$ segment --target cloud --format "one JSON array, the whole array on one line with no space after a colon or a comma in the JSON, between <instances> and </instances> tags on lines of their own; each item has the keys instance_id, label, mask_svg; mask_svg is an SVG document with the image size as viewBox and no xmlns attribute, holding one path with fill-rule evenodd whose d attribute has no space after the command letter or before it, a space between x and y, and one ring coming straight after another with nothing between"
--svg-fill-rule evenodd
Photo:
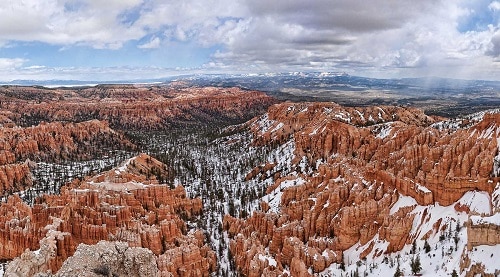
<instances>
[{"instance_id":1,"label":"cloud","mask_svg":"<svg viewBox=\"0 0 500 277\"><path fill-rule=\"evenodd\" d=\"M500 9L500 2L431 0L369 1L335 0L275 0L194 0L176 1L154 0L45 0L26 0L22 1L9 1L0 8L0 40L4 46L19 42L40 42L59 46L69 52L74 45L101 49L121 49L130 44L141 49L171 49L172 45L188 45L201 52L211 49L211 55L199 62L200 69L241 70L285 71L292 70L333 70L342 69L355 74L377 74L395 76L405 74L430 74L434 72L453 75L456 71L466 76L475 72L466 68L473 68L478 72L495 72L499 68L494 64L500 53L499 23L495 16ZM473 26L478 14L475 9L480 6L489 15L490 27L459 31L460 22L467 22ZM138 51L146 54L153 51Z\"/></svg>"},{"instance_id":2,"label":"cloud","mask_svg":"<svg viewBox=\"0 0 500 277\"><path fill-rule=\"evenodd\" d=\"M492 46L486 53L491 56L496 57L500 57L500 31L499 31L491 38L491 42Z\"/></svg>"},{"instance_id":3,"label":"cloud","mask_svg":"<svg viewBox=\"0 0 500 277\"><path fill-rule=\"evenodd\" d=\"M150 41L143 44L137 46L138 48L145 49L152 49L159 48L161 44L161 40L157 37L153 37Z\"/></svg>"},{"instance_id":4,"label":"cloud","mask_svg":"<svg viewBox=\"0 0 500 277\"><path fill-rule=\"evenodd\" d=\"M353 62L357 60L362 64L367 62L366 58L374 61L381 53L376 53L376 57L370 57L370 52L387 44L376 37L386 31L396 32L409 22L415 19L419 14L431 9L431 2L421 1L417 3L406 1L399 1L390 5L382 1L361 2L355 1L315 1L314 6L310 2L294 0L285 2L256 0L246 2L249 7L251 21L245 21L245 28L241 28L224 44L227 51L215 53L214 58L226 64L234 62L247 66L256 63L263 63L273 67L285 67L289 65L300 67L333 67L343 62ZM379 44L365 45L366 49L358 46L364 43L364 38L376 39ZM403 61L400 54L398 64L416 64L414 56L411 61ZM395 56L401 49L394 49Z\"/></svg>"},{"instance_id":5,"label":"cloud","mask_svg":"<svg viewBox=\"0 0 500 277\"><path fill-rule=\"evenodd\" d=\"M494 11L500 11L500 1L495 1L491 2L488 6L488 8Z\"/></svg>"},{"instance_id":6,"label":"cloud","mask_svg":"<svg viewBox=\"0 0 500 277\"><path fill-rule=\"evenodd\" d=\"M427 75L437 73L455 77L472 78L497 78L493 72L498 69L492 64L494 61L486 57L485 53L493 54L490 46L497 44L492 39L495 27L485 30L461 32L457 28L459 20L471 15L471 10L458 1L398 1L394 2L380 1L315 1L313 6L308 1L289 0L286 5L279 1L252 0L247 2L252 20L225 45L225 49L214 54L214 61L226 64L238 64L240 68L256 64L263 68L274 69L292 68L297 69L336 70L343 67L354 74L369 74L376 72L382 76L400 76L406 74ZM480 76L467 68L477 69L481 66L491 71L488 76ZM473 64L479 60L483 61L481 65Z\"/></svg>"},{"instance_id":7,"label":"cloud","mask_svg":"<svg viewBox=\"0 0 500 277\"><path fill-rule=\"evenodd\" d=\"M0 58L0 70L10 70L18 68L22 66L26 61L25 59L17 58L12 59L6 58Z\"/></svg>"},{"instance_id":8,"label":"cloud","mask_svg":"<svg viewBox=\"0 0 500 277\"><path fill-rule=\"evenodd\" d=\"M94 0L81 1L75 0L62 0L58 1L52 0L45 1L29 0L22 1L10 1L0 8L0 40L9 41L37 41L51 44L66 45L77 44L88 45L95 48L108 48L115 49L120 47L124 42L144 36L144 31L133 26L124 24L120 20L122 14L138 5L140 1L134 0L120 1L116 0L103 2Z\"/></svg>"}]
</instances>

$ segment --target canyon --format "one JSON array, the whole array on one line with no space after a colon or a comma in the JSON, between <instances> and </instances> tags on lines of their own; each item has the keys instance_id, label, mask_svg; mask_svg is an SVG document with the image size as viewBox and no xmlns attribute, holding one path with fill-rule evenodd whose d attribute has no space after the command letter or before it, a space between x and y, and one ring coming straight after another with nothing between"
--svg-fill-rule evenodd
<instances>
[{"instance_id":1,"label":"canyon","mask_svg":"<svg viewBox=\"0 0 500 277\"><path fill-rule=\"evenodd\" d=\"M158 184L155 175L147 176L137 172L154 172L158 174L165 174L165 165L144 154L128 160L123 166L82 181L76 180L64 188L60 195L46 195L37 199L37 203L30 208L17 197L12 197L0 206L3 227L0 231L0 242L3 246L0 257L4 259L15 259L7 266L6 274L18 274L30 276L40 273L53 272L56 276L66 260L84 245L93 245L101 241L114 241L118 251L127 254L128 249L149 249L149 258L154 265L151 270L161 276L170 276L191 275L207 276L215 269L216 263L215 253L204 243L205 237L200 229L189 230L181 217L190 218L200 214L202 209L201 198L192 199L186 198L186 193L182 185L171 189L166 185ZM134 268L135 259L132 255L129 272L139 272L140 268ZM120 271L120 266L116 266L110 270ZM97 260L106 265L106 260ZM39 250L34 252L28 249Z\"/></svg>"},{"instance_id":2,"label":"canyon","mask_svg":"<svg viewBox=\"0 0 500 277\"><path fill-rule=\"evenodd\" d=\"M498 111L484 114L475 119L453 122L427 116L418 110L398 107L372 107L350 108L331 103L283 103L271 107L265 115L248 123L256 145L294 146L288 162L278 158L252 170L246 178L270 179L267 196L262 198L261 209L245 219L224 216L224 227L232 238L230 245L238 269L248 276L278 276L286 273L295 276L338 272L333 265L347 262L345 256L352 260L375 260L390 257L392 253L402 252L408 244L433 240L437 246L437 239L451 225L467 219L464 210L479 218L492 219L480 225L469 220L466 231L470 237L468 250L481 245L497 246L499 233L498 206L492 203L491 196L498 193L500 179L495 161L500 154L500 115ZM436 207L456 207L454 216L445 220L429 212ZM473 205L485 205L481 215L476 215L472 203L462 204L464 197L483 197L486 202ZM396 208L401 198L411 199L414 203ZM498 274L499 269L493 265L492 274ZM468 268L460 268L459 272L466 272Z\"/></svg>"},{"instance_id":3,"label":"canyon","mask_svg":"<svg viewBox=\"0 0 500 277\"><path fill-rule=\"evenodd\" d=\"M4 86L0 89L1 131L0 179L4 200L0 207L0 231L1 259L10 261L5 268L5 276L65 276L74 274L156 276L339 276L366 274L370 276L393 275L397 268L409 275L414 257L421 258L423 276L449 276L454 269L460 276L499 275L500 269L495 262L500 243L500 110L490 110L451 119L426 114L420 109L398 106L347 107L331 102L281 102L261 92L236 88L193 87L181 82L173 82L168 85L104 85L75 88L53 88ZM70 171L57 190L44 191L53 185L51 171ZM25 199L29 187L37 187L37 194ZM90 171L88 161L98 165ZM102 259L93 258L91 253L98 253ZM75 172L76 165L86 169Z\"/></svg>"},{"instance_id":4,"label":"canyon","mask_svg":"<svg viewBox=\"0 0 500 277\"><path fill-rule=\"evenodd\" d=\"M264 112L266 107L277 101L261 92L243 90L239 88L187 87L180 83L175 83L168 86L114 85L100 85L93 87L73 89L69 88L49 89L33 87L3 86L0 90L0 107L4 113L2 118L5 125L14 123L24 126L29 126L42 122L63 121L80 122L95 119L108 122L112 128L120 130L158 130L174 126L180 126L203 122L219 122L226 123L249 119L255 115Z\"/></svg>"}]
</instances>

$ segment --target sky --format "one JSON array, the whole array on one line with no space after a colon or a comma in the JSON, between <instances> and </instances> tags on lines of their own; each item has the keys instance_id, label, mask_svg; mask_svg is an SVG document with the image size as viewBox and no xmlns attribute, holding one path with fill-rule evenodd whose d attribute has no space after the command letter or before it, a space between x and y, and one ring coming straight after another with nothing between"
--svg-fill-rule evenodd
<instances>
[{"instance_id":1,"label":"sky","mask_svg":"<svg viewBox=\"0 0 500 277\"><path fill-rule=\"evenodd\" d=\"M379 78L440 77L467 79L500 80L500 1L463 0L266 0L46 0L0 0L0 81L25 80L125 80L161 78L167 76L197 73L253 73L311 71L344 72L353 75Z\"/></svg>"}]
</instances>

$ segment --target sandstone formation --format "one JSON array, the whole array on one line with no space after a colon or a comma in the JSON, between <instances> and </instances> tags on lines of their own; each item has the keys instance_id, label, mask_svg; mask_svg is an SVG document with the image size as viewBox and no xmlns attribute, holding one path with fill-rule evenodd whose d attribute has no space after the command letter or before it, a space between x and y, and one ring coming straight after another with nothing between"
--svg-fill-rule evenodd
<instances>
[{"instance_id":1,"label":"sandstone formation","mask_svg":"<svg viewBox=\"0 0 500 277\"><path fill-rule=\"evenodd\" d=\"M31 186L32 182L31 177L28 160L50 162L59 162L71 160L86 160L98 157L107 153L106 151L119 149L126 150L134 150L135 146L120 134L111 129L106 122L92 120L87 122L75 123L43 123L39 125L25 128L15 127L0 127L0 195L10 194L11 192L23 190Z\"/></svg>"},{"instance_id":2,"label":"sandstone formation","mask_svg":"<svg viewBox=\"0 0 500 277\"><path fill-rule=\"evenodd\" d=\"M486 114L481 122L470 128L453 130L428 126L436 121L416 109L392 107L377 107L347 108L331 103L303 103L295 105L283 104L272 106L266 116L271 126L262 129L260 124L252 124L256 136L255 144L268 144L274 142L282 142L292 135L296 148L294 153L297 160L305 156L311 166L319 160L336 164L342 159L347 158L349 163L364 167L368 181L377 180L396 188L404 194L410 194L421 204L429 204L435 201L447 206L459 199L466 191L477 189L492 192L497 178L491 178L494 165L494 160L499 148L497 138L500 132L500 114Z\"/></svg>"},{"instance_id":3,"label":"sandstone formation","mask_svg":"<svg viewBox=\"0 0 500 277\"><path fill-rule=\"evenodd\" d=\"M180 185L170 190L168 185L158 183L156 177L166 174L165 165L146 155L142 154L127 161L123 166L82 181L76 180L61 190L61 195L45 195L37 199L34 207L29 207L16 196L9 197L8 201L0 206L1 221L0 228L1 259L16 259L8 265L9 272L25 273L29 275L39 272L57 272L66 260L73 255L80 244L93 245L102 240L124 242L127 247L138 247L147 248L155 257L158 268L159 276L208 276L216 267L215 253L204 243L204 234L198 230L189 230L182 218L190 218L200 214L202 209L201 199L187 199L185 189ZM131 259L139 259L140 257L127 256L127 251L117 251L125 257L111 258L109 263L105 263L110 271L120 270L114 266ZM32 253L37 249L39 253Z\"/></svg>"},{"instance_id":4,"label":"sandstone formation","mask_svg":"<svg viewBox=\"0 0 500 277\"><path fill-rule=\"evenodd\" d=\"M59 162L70 160L85 160L94 158L107 149L135 149L134 145L124 138L122 134L118 133L110 128L108 123L103 121L92 120L90 121L75 123L64 123L58 122L46 123L42 123L36 126L24 128L17 127L11 128L0 128L0 165L10 164L19 161L23 161L29 159L36 161Z\"/></svg>"},{"instance_id":5,"label":"sandstone formation","mask_svg":"<svg viewBox=\"0 0 500 277\"><path fill-rule=\"evenodd\" d=\"M36 253L28 251L19 258L10 263L5 274L8 276L33 276L33 275L50 277L61 276L86 276L90 277L107 276L135 276L140 277L159 276L159 272L156 260L156 256L149 249L138 247L131 247L125 242L115 242L101 241L94 245L80 244L77 248L75 253L64 262L60 270L55 274L51 274L49 269L39 267L45 265L43 259L49 256L41 250L40 253Z\"/></svg>"},{"instance_id":6,"label":"sandstone formation","mask_svg":"<svg viewBox=\"0 0 500 277\"><path fill-rule=\"evenodd\" d=\"M108 121L113 128L123 130L160 130L164 128L181 124L216 122L229 122L245 120L264 112L275 100L261 92L251 91L246 91L237 88L191 87L181 87L162 85L100 85L95 87L68 89L52 89L29 87L5 86L0 89L0 108L12 113L6 115L5 121L10 121L25 125L30 125L42 121L64 121L79 122L94 119Z\"/></svg>"},{"instance_id":7,"label":"sandstone formation","mask_svg":"<svg viewBox=\"0 0 500 277\"><path fill-rule=\"evenodd\" d=\"M500 214L494 214L496 215L483 217L476 215L470 217L467 223L467 238L468 236L467 246L468 250L472 250L473 247L481 245L495 245L500 244Z\"/></svg>"},{"instance_id":8,"label":"sandstone formation","mask_svg":"<svg viewBox=\"0 0 500 277\"><path fill-rule=\"evenodd\" d=\"M409 213L414 206L391 210L401 195L413 197L419 205L425 206L437 203L446 206L454 203L468 191L479 190L492 194L495 184L500 181L495 172L494 160L500 150L500 114L486 114L481 118L464 124L468 128L451 128L418 110L399 107L370 107L354 108L342 107L333 103L283 103L270 107L267 114L249 123L256 145L293 146L293 158L289 165L276 161L257 167L246 176L247 180L254 178L271 179L275 183L267 189L267 201L279 201L277 208L271 209L269 203L261 204L262 211L255 212L247 220L225 216L223 226L232 238L230 246L237 267L244 275L261 274L268 270L288 268L293 276L305 276L306 269L318 274L331 264L342 262L342 252L357 244L369 246L360 255L359 260L372 251L376 255L398 251L416 239L412 233L415 214ZM389 242L383 249L373 249L373 239ZM274 260L276 265L271 266L255 258L269 256ZM434 223L433 235L445 227L440 220ZM430 218L423 212L421 225ZM493 232L498 237L498 229Z\"/></svg>"}]
</instances>

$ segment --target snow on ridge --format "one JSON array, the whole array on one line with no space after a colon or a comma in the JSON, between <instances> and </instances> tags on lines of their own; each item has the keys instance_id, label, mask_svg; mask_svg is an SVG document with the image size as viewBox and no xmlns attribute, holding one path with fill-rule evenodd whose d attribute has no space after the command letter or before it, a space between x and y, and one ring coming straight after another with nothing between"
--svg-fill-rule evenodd
<instances>
[{"instance_id":1,"label":"snow on ridge","mask_svg":"<svg viewBox=\"0 0 500 277\"><path fill-rule=\"evenodd\" d=\"M432 193L428 188L418 183L415 183L415 189L418 191L425 193Z\"/></svg>"},{"instance_id":2,"label":"snow on ridge","mask_svg":"<svg viewBox=\"0 0 500 277\"><path fill-rule=\"evenodd\" d=\"M500 108L496 108L498 109L493 109L482 111L476 113L470 114L465 116L464 119L466 119L474 121L479 121L483 120L485 114L491 114L500 113Z\"/></svg>"},{"instance_id":3,"label":"snow on ridge","mask_svg":"<svg viewBox=\"0 0 500 277\"><path fill-rule=\"evenodd\" d=\"M488 216L483 217L483 216L476 215L470 216L470 219L473 225L487 224L491 224L495 225L500 226L500 213L495 213L494 215Z\"/></svg>"},{"instance_id":4,"label":"snow on ridge","mask_svg":"<svg viewBox=\"0 0 500 277\"><path fill-rule=\"evenodd\" d=\"M452 270L457 269L465 254L471 259L471 265L481 263L485 266L485 273L494 273L498 268L498 260L497 253L500 253L500 244L493 246L482 245L474 247L473 251L467 250L467 229L462 224L468 220L468 213L455 210L455 205L443 206L437 204L425 206L418 205L414 198L400 194L397 202L391 207L390 214L392 215L402 207L412 207L410 214L414 215L413 224L410 236L415 238L417 248L416 253L419 257L422 265L421 276L450 276ZM382 240L377 235L361 246L359 242L343 252L346 270L342 271L337 264L333 263L318 276L343 276L358 270L361 276L393 276L398 262L405 275L411 272L411 259L415 257L411 252L412 244L405 245L401 251L380 255L388 246L388 241ZM488 206L488 192L467 192L457 203L466 204L473 210L481 210L479 205ZM374 246L365 260L359 260L359 255L371 246ZM500 218L500 212L495 215L482 220L486 222L497 222ZM425 235L425 239L431 246L428 253L423 249ZM446 229L435 231L435 222L441 222L440 226ZM457 237L458 245L454 241L453 236ZM498 186L500 191L500 183ZM444 239L440 238L444 235Z\"/></svg>"},{"instance_id":5,"label":"snow on ridge","mask_svg":"<svg viewBox=\"0 0 500 277\"><path fill-rule=\"evenodd\" d=\"M388 123L380 125L383 126L380 130L378 134L377 133L376 138L383 139L390 135L390 134L392 130L392 123L390 122Z\"/></svg>"},{"instance_id":6,"label":"snow on ridge","mask_svg":"<svg viewBox=\"0 0 500 277\"><path fill-rule=\"evenodd\" d=\"M266 113L259 118L256 123L258 124L260 133L265 133L269 131L269 129L276 125L277 121L269 119L269 115Z\"/></svg>"},{"instance_id":7,"label":"snow on ridge","mask_svg":"<svg viewBox=\"0 0 500 277\"><path fill-rule=\"evenodd\" d=\"M299 186L305 184L306 182L305 180L299 177L296 179L290 180L286 180L284 181L271 192L262 198L264 200L269 203L270 211L277 213L279 212L279 208L281 203L281 198L283 194L283 191L287 188L295 186Z\"/></svg>"},{"instance_id":8,"label":"snow on ridge","mask_svg":"<svg viewBox=\"0 0 500 277\"><path fill-rule=\"evenodd\" d=\"M280 122L270 131L272 133L277 131L283 127L284 125L284 123Z\"/></svg>"},{"instance_id":9,"label":"snow on ridge","mask_svg":"<svg viewBox=\"0 0 500 277\"><path fill-rule=\"evenodd\" d=\"M497 143L498 153L493 159L493 172L492 172L494 177L499 177L500 175L500 137L497 137ZM497 128L497 132L500 129L500 128Z\"/></svg>"},{"instance_id":10,"label":"snow on ridge","mask_svg":"<svg viewBox=\"0 0 500 277\"><path fill-rule=\"evenodd\" d=\"M482 131L480 135L479 134L478 139L492 139L494 133L497 133L495 129L497 129L498 128L494 125L492 125L488 127L488 129Z\"/></svg>"},{"instance_id":11,"label":"snow on ridge","mask_svg":"<svg viewBox=\"0 0 500 277\"><path fill-rule=\"evenodd\" d=\"M119 173L124 172L126 171L128 166L133 159L134 161L136 157L133 157L129 159L120 166L121 167L116 168L115 173L117 174L121 174Z\"/></svg>"},{"instance_id":12,"label":"snow on ridge","mask_svg":"<svg viewBox=\"0 0 500 277\"><path fill-rule=\"evenodd\" d=\"M493 208L494 212L500 212L500 182L498 182L491 196L491 201Z\"/></svg>"},{"instance_id":13,"label":"snow on ridge","mask_svg":"<svg viewBox=\"0 0 500 277\"><path fill-rule=\"evenodd\" d=\"M459 129L462 123L462 120L445 120L447 121L442 121L431 124L430 127L440 130L455 130Z\"/></svg>"},{"instance_id":14,"label":"snow on ridge","mask_svg":"<svg viewBox=\"0 0 500 277\"><path fill-rule=\"evenodd\" d=\"M364 114L357 110L355 110L361 118L361 119L363 122L366 121L364 115Z\"/></svg>"},{"instance_id":15,"label":"snow on ridge","mask_svg":"<svg viewBox=\"0 0 500 277\"><path fill-rule=\"evenodd\" d=\"M345 122L350 123L351 123L351 116L348 112L347 115L342 112L339 112L335 114L334 117L339 119Z\"/></svg>"},{"instance_id":16,"label":"snow on ridge","mask_svg":"<svg viewBox=\"0 0 500 277\"><path fill-rule=\"evenodd\" d=\"M407 196L405 196L401 194L400 193L398 199L391 208L390 211L390 215L392 215L395 213L402 207L414 206L418 204L417 203L416 201L413 197Z\"/></svg>"},{"instance_id":17,"label":"snow on ridge","mask_svg":"<svg viewBox=\"0 0 500 277\"><path fill-rule=\"evenodd\" d=\"M276 261L273 257L267 256L265 256L261 254L259 254L258 258L263 261L267 260L270 266L275 266L275 267L277 266L277 262Z\"/></svg>"},{"instance_id":18,"label":"snow on ridge","mask_svg":"<svg viewBox=\"0 0 500 277\"><path fill-rule=\"evenodd\" d=\"M469 207L471 213L483 214L490 215L492 211L491 210L490 205L486 205L485 203L490 203L490 196L487 192L481 191L468 191L456 202L460 205Z\"/></svg>"},{"instance_id":19,"label":"snow on ridge","mask_svg":"<svg viewBox=\"0 0 500 277\"><path fill-rule=\"evenodd\" d=\"M430 125L430 126L439 130L444 130L442 129L451 130L456 130L462 128L467 129L482 121L486 114L491 114L500 113L500 108L492 109L478 112L454 119L450 119L434 123ZM463 125L464 123L468 123L464 126Z\"/></svg>"}]
</instances>

